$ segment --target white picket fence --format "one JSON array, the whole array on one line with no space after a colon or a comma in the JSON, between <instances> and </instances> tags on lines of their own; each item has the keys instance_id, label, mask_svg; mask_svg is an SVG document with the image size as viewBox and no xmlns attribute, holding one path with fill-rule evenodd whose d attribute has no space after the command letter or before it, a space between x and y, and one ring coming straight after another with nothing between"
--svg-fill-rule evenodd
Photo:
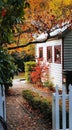
<instances>
[{"instance_id":1,"label":"white picket fence","mask_svg":"<svg viewBox=\"0 0 72 130\"><path fill-rule=\"evenodd\" d=\"M4 85L1 85L0 83L0 115L6 122L6 108L5 95L5 89Z\"/></svg>"},{"instance_id":2,"label":"white picket fence","mask_svg":"<svg viewBox=\"0 0 72 130\"><path fill-rule=\"evenodd\" d=\"M58 89L58 87L56 87L56 92L54 93L53 94L52 111L52 118L53 126L53 130L72 130L72 87L70 84L69 87L69 92L67 95L66 92L64 85L62 88L62 94L59 94ZM66 110L66 105L67 107L66 103L67 101L69 105L68 106L69 119L68 120L69 127L67 129L66 119L67 121ZM60 120L60 107L59 102L61 101L62 106L61 108L62 110L61 109L62 114L62 118ZM60 123L62 123L62 128L60 128Z\"/></svg>"}]
</instances>

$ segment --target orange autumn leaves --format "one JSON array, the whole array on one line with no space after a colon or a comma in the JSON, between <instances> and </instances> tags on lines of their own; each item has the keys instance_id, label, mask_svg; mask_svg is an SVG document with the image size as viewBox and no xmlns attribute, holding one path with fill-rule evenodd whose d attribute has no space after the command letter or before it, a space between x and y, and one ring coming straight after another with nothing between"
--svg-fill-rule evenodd
<instances>
[{"instance_id":1,"label":"orange autumn leaves","mask_svg":"<svg viewBox=\"0 0 72 130\"><path fill-rule=\"evenodd\" d=\"M33 41L33 34L37 33L46 32L50 30L51 28L59 23L61 26L61 23L65 21L67 18L68 22L70 20L71 22L72 7L71 9L72 5L72 0L28 0L29 4L30 4L30 8L25 9L25 17L24 22L21 26L21 29L22 31L30 29L30 32L27 32L20 35L19 45L20 43L20 45L25 44L31 41ZM31 46L29 49L29 46L27 50L25 47L24 51L25 49L26 51L31 49ZM33 21L37 22L35 23L37 24L32 24ZM19 50L21 50L20 48Z\"/></svg>"},{"instance_id":2,"label":"orange autumn leaves","mask_svg":"<svg viewBox=\"0 0 72 130\"><path fill-rule=\"evenodd\" d=\"M39 58L38 61L38 62L31 72L30 77L31 75L31 80L33 84L37 84L38 87L38 85L41 86L42 84L42 80L44 82L48 80L49 76L49 65L46 65L46 63L42 63L42 65Z\"/></svg>"}]
</instances>

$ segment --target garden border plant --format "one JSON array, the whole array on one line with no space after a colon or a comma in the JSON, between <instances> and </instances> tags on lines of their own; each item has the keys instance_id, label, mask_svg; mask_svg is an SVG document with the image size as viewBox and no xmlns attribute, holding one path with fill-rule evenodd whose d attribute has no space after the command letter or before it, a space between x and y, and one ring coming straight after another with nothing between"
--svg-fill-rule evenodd
<instances>
[{"instance_id":1,"label":"garden border plant","mask_svg":"<svg viewBox=\"0 0 72 130\"><path fill-rule=\"evenodd\" d=\"M29 62L25 62L24 66L25 64L25 77L27 81L27 82L31 82L31 79L30 74L35 66L36 64L36 62L34 61L27 61Z\"/></svg>"},{"instance_id":2,"label":"garden border plant","mask_svg":"<svg viewBox=\"0 0 72 130\"><path fill-rule=\"evenodd\" d=\"M40 112L43 116L44 120L48 122L50 125L51 127L52 123L51 125L52 121L52 106L50 102L45 98L44 99L41 95L40 97L39 94L34 92L30 90L23 90L22 93L23 98L24 98L28 101L29 105L31 105L32 108L39 111L39 114Z\"/></svg>"}]
</instances>

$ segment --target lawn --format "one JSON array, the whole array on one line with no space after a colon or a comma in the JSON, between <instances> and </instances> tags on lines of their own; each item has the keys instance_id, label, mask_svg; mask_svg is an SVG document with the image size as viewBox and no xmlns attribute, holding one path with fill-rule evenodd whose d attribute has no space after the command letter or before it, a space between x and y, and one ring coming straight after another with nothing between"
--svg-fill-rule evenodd
<instances>
[{"instance_id":1,"label":"lawn","mask_svg":"<svg viewBox=\"0 0 72 130\"><path fill-rule=\"evenodd\" d=\"M20 74L14 76L14 79L24 79L25 77L25 75L23 71L22 73L18 73Z\"/></svg>"}]
</instances>

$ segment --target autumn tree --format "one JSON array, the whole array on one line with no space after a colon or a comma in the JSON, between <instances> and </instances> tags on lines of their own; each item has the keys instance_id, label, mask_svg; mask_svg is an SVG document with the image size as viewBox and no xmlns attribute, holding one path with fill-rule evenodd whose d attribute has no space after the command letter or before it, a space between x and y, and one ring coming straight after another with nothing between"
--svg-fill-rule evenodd
<instances>
[{"instance_id":1,"label":"autumn tree","mask_svg":"<svg viewBox=\"0 0 72 130\"><path fill-rule=\"evenodd\" d=\"M14 46L10 48L10 47L8 48L9 50L12 49L27 47L29 45L35 44L39 42L42 42L42 41L38 40L40 41L35 41L34 36L34 34L47 33L47 35L46 39L43 39L43 42L45 41L50 37L50 32L55 30L56 29L60 27L60 28L66 25L67 24L71 26L72 24L72 8L71 10L72 6L72 0L71 1L69 0L66 2L62 0L56 1L58 0L48 0L50 1L44 0L36 0L38 1L32 0L28 0L29 4L27 2L27 4L29 8L24 8L25 15L24 16L25 19L21 21L23 22L16 24L18 25L13 26L13 32L14 34L12 35L16 37L14 38L18 40L16 41L17 45L15 47L13 43L12 45ZM66 24L61 24L64 23Z\"/></svg>"},{"instance_id":2,"label":"autumn tree","mask_svg":"<svg viewBox=\"0 0 72 130\"><path fill-rule=\"evenodd\" d=\"M31 42L34 41L33 36L34 33L40 33L44 32L48 34L48 35L47 39L49 36L49 34L51 30L51 28L60 23L60 27L61 25L61 23L65 21L69 21L69 23L71 23L72 9L72 0L57 0L48 0L50 1L44 0L36 0L38 1L32 0L1 0L0 3L0 46L6 46L12 44L11 46L12 46L13 48L15 43L18 47L20 42L21 47L27 46L29 44L25 45L23 44L26 43L30 43L28 44L35 43L37 42Z\"/></svg>"}]
</instances>

